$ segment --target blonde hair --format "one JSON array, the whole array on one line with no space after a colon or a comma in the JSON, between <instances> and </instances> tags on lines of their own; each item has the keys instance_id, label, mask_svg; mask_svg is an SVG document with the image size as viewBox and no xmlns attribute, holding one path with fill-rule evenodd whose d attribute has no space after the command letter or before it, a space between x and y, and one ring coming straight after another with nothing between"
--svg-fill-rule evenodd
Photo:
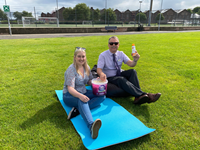
<instances>
[{"instance_id":1,"label":"blonde hair","mask_svg":"<svg viewBox=\"0 0 200 150\"><path fill-rule=\"evenodd\" d=\"M87 58L85 62L83 65L84 68L86 72L87 76L91 75L90 74L90 72L89 67L87 63ZM75 56L76 57L78 53L83 52L86 54L85 49L79 48L77 49L76 49L74 53L74 58ZM82 74L78 69L78 65L76 63L75 58L74 59L73 63L78 74Z\"/></svg>"}]
</instances>

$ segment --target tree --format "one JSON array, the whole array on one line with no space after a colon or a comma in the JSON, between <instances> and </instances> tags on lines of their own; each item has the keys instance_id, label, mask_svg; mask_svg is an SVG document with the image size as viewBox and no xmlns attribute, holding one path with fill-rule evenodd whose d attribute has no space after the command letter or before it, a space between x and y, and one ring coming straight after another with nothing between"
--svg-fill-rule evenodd
<instances>
[{"instance_id":1,"label":"tree","mask_svg":"<svg viewBox=\"0 0 200 150\"><path fill-rule=\"evenodd\" d=\"M195 7L193 10L194 15L196 12L197 14L200 9L200 7Z\"/></svg>"},{"instance_id":2,"label":"tree","mask_svg":"<svg viewBox=\"0 0 200 150\"><path fill-rule=\"evenodd\" d=\"M65 20L69 20L70 21L75 20L75 14L74 10L70 7L69 8L65 8L65 10L63 12L63 16Z\"/></svg>"},{"instance_id":3,"label":"tree","mask_svg":"<svg viewBox=\"0 0 200 150\"><path fill-rule=\"evenodd\" d=\"M27 11L23 11L22 13L17 11L13 13L13 14L16 19L17 20L21 20L23 15L23 17L33 17L32 14L33 13L28 13Z\"/></svg>"},{"instance_id":4,"label":"tree","mask_svg":"<svg viewBox=\"0 0 200 150\"><path fill-rule=\"evenodd\" d=\"M16 19L17 20L21 20L22 18L22 13L17 11L13 13L13 15Z\"/></svg>"},{"instance_id":5,"label":"tree","mask_svg":"<svg viewBox=\"0 0 200 150\"><path fill-rule=\"evenodd\" d=\"M75 20L79 21L82 20L80 21L86 20L90 20L90 10L88 6L84 3L79 3L81 4L77 4L74 8L68 7L70 8L65 8L65 10L63 12L63 16L65 20L70 20L68 21L72 20L70 21Z\"/></svg>"},{"instance_id":6,"label":"tree","mask_svg":"<svg viewBox=\"0 0 200 150\"><path fill-rule=\"evenodd\" d=\"M99 20L100 18L100 11L101 10L97 9L95 10L94 11L94 20Z\"/></svg>"},{"instance_id":7,"label":"tree","mask_svg":"<svg viewBox=\"0 0 200 150\"><path fill-rule=\"evenodd\" d=\"M79 3L81 4L77 4L74 8L75 14L76 16L76 20L89 20L90 18L90 8L84 3Z\"/></svg>"},{"instance_id":8,"label":"tree","mask_svg":"<svg viewBox=\"0 0 200 150\"><path fill-rule=\"evenodd\" d=\"M100 19L100 10L98 9L94 9L96 10L90 10L90 20L94 20L95 21Z\"/></svg>"},{"instance_id":9,"label":"tree","mask_svg":"<svg viewBox=\"0 0 200 150\"><path fill-rule=\"evenodd\" d=\"M101 15L101 20L105 20L105 12L106 14L106 20L111 21L116 21L116 15L113 9L109 8L109 9L106 10L106 8Z\"/></svg>"},{"instance_id":10,"label":"tree","mask_svg":"<svg viewBox=\"0 0 200 150\"><path fill-rule=\"evenodd\" d=\"M147 19L146 14L145 14L141 12L136 15L136 20L139 21L139 17L140 17L140 21L145 21Z\"/></svg>"},{"instance_id":11,"label":"tree","mask_svg":"<svg viewBox=\"0 0 200 150\"><path fill-rule=\"evenodd\" d=\"M28 13L27 11L23 11L22 14L22 16L27 17L33 17L32 14L33 13Z\"/></svg>"},{"instance_id":12,"label":"tree","mask_svg":"<svg viewBox=\"0 0 200 150\"><path fill-rule=\"evenodd\" d=\"M81 20L81 21L84 20L89 20L90 18L90 10L88 6L84 3L79 3L81 4L77 4L74 8L68 7L70 8L65 8L65 10L63 12L63 16L65 20L78 20L76 21Z\"/></svg>"},{"instance_id":13,"label":"tree","mask_svg":"<svg viewBox=\"0 0 200 150\"><path fill-rule=\"evenodd\" d=\"M188 12L192 14L192 10L191 9L187 9Z\"/></svg>"},{"instance_id":14,"label":"tree","mask_svg":"<svg viewBox=\"0 0 200 150\"><path fill-rule=\"evenodd\" d=\"M200 15L200 10L196 13L199 15Z\"/></svg>"},{"instance_id":15,"label":"tree","mask_svg":"<svg viewBox=\"0 0 200 150\"><path fill-rule=\"evenodd\" d=\"M3 13L5 12L0 9L0 19L3 20L7 20L7 14Z\"/></svg>"},{"instance_id":16,"label":"tree","mask_svg":"<svg viewBox=\"0 0 200 150\"><path fill-rule=\"evenodd\" d=\"M160 18L160 12L156 17L157 22ZM161 20L164 20L165 19L162 13L161 14Z\"/></svg>"}]
</instances>

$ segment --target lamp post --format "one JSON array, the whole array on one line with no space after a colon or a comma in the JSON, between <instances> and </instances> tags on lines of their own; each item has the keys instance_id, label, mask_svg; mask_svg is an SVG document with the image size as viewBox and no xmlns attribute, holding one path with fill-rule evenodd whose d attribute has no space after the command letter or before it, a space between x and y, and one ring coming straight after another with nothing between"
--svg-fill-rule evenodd
<instances>
[{"instance_id":1,"label":"lamp post","mask_svg":"<svg viewBox=\"0 0 200 150\"><path fill-rule=\"evenodd\" d=\"M149 17L148 22L148 26L151 26L151 16L152 10L153 0L151 0L150 4Z\"/></svg>"},{"instance_id":2,"label":"lamp post","mask_svg":"<svg viewBox=\"0 0 200 150\"><path fill-rule=\"evenodd\" d=\"M106 25L106 20L107 8L107 0L105 0L105 23Z\"/></svg>"},{"instance_id":3,"label":"lamp post","mask_svg":"<svg viewBox=\"0 0 200 150\"><path fill-rule=\"evenodd\" d=\"M59 17L58 4L58 0L56 0L57 6L57 18L58 20L57 27L59 27Z\"/></svg>"},{"instance_id":4,"label":"lamp post","mask_svg":"<svg viewBox=\"0 0 200 150\"><path fill-rule=\"evenodd\" d=\"M159 19L158 31L160 31L160 22L161 18L162 8L163 0L161 2L161 6Z\"/></svg>"},{"instance_id":5,"label":"lamp post","mask_svg":"<svg viewBox=\"0 0 200 150\"><path fill-rule=\"evenodd\" d=\"M139 25L140 23L140 18L141 6L142 0L139 0L140 6L140 7L139 11L140 9L139 14Z\"/></svg>"}]
</instances>

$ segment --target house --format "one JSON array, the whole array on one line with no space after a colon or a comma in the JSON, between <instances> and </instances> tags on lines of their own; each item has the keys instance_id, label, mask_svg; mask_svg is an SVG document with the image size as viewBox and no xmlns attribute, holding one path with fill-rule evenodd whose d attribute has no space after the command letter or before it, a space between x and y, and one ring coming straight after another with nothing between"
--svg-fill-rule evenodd
<instances>
[{"instance_id":1,"label":"house","mask_svg":"<svg viewBox=\"0 0 200 150\"><path fill-rule=\"evenodd\" d=\"M152 10L151 15L151 23L157 23L156 16L157 18L157 15L161 12L158 10ZM144 12L143 12L146 16L148 21L149 15L149 10Z\"/></svg>"},{"instance_id":2,"label":"house","mask_svg":"<svg viewBox=\"0 0 200 150\"><path fill-rule=\"evenodd\" d=\"M175 11L177 14L177 19L180 20L189 20L191 15L191 13L185 9L181 9L183 10L175 10Z\"/></svg>"},{"instance_id":3,"label":"house","mask_svg":"<svg viewBox=\"0 0 200 150\"><path fill-rule=\"evenodd\" d=\"M153 10L151 14L151 23L156 23L159 21L157 20L156 19L157 15L161 12L163 15L165 19L160 22L162 23L166 23L171 22L175 20L190 20L191 18L191 13L189 12L185 9L179 10L168 9L167 9L160 10ZM116 15L116 21L120 21L125 22L135 21L136 20L136 16L139 12L139 10L134 11L130 11L128 8L126 11L120 11L117 9L114 10L114 11ZM57 17L59 14L59 21L65 21L63 16L63 12L65 9L65 7L63 7L59 9L57 13L57 11L53 11L52 13L48 13L46 14L42 12L41 15L41 17ZM147 22L149 17L149 10L144 12L142 12L146 15L147 19L145 22ZM102 14L105 10L105 8L100 10L100 14ZM92 12L94 10L92 6L91 8L90 8Z\"/></svg>"},{"instance_id":4,"label":"house","mask_svg":"<svg viewBox=\"0 0 200 150\"><path fill-rule=\"evenodd\" d=\"M133 21L133 17L132 13L129 9L127 10L123 13L123 14L124 19L123 17L124 21L125 22Z\"/></svg>"},{"instance_id":5,"label":"house","mask_svg":"<svg viewBox=\"0 0 200 150\"><path fill-rule=\"evenodd\" d=\"M122 13L117 9L114 10L114 11L116 15L116 20L119 21L121 20L121 17Z\"/></svg>"},{"instance_id":6,"label":"house","mask_svg":"<svg viewBox=\"0 0 200 150\"><path fill-rule=\"evenodd\" d=\"M139 13L138 9L137 11L132 11L128 10L120 12L117 8L115 11L114 9L114 11L116 15L116 20L119 21L128 22L137 20L136 19L137 12L138 13Z\"/></svg>"},{"instance_id":7,"label":"house","mask_svg":"<svg viewBox=\"0 0 200 150\"><path fill-rule=\"evenodd\" d=\"M163 15L165 19L162 21L164 23L171 22L171 21L176 19L177 17L177 13L172 9L164 9L162 10L161 11L161 12Z\"/></svg>"},{"instance_id":8,"label":"house","mask_svg":"<svg viewBox=\"0 0 200 150\"><path fill-rule=\"evenodd\" d=\"M65 8L66 7L63 7L59 9L57 13L57 11L54 11L50 14L48 11L47 14L43 13L42 11L41 16L42 17L56 17L59 18L59 21L65 21L63 17L63 12ZM60 17L58 17L58 16L59 16Z\"/></svg>"}]
</instances>

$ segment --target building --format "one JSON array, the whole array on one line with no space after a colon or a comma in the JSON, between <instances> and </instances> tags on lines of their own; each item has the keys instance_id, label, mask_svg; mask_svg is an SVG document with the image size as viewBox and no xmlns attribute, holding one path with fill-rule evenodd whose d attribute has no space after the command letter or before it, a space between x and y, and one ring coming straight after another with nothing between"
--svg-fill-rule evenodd
<instances>
[{"instance_id":1,"label":"building","mask_svg":"<svg viewBox=\"0 0 200 150\"><path fill-rule=\"evenodd\" d=\"M157 18L157 15L161 12L158 10L152 10L151 15L151 23L157 23L156 16ZM144 12L143 12L146 16L148 21L149 15L149 10Z\"/></svg>"},{"instance_id":2,"label":"building","mask_svg":"<svg viewBox=\"0 0 200 150\"><path fill-rule=\"evenodd\" d=\"M57 11L59 12L55 11L54 11L50 14L48 11L47 14L43 13L42 11L41 16L42 17L56 17L59 18L59 21L65 21L63 17L63 12L65 8L66 7L62 7L62 8ZM58 17L58 16L59 16L60 17Z\"/></svg>"},{"instance_id":3,"label":"building","mask_svg":"<svg viewBox=\"0 0 200 150\"><path fill-rule=\"evenodd\" d=\"M171 22L171 21L176 19L177 17L177 13L172 9L164 9L162 10L161 11L161 12L163 15L165 19L161 21L163 22L161 23L164 23Z\"/></svg>"},{"instance_id":4,"label":"building","mask_svg":"<svg viewBox=\"0 0 200 150\"><path fill-rule=\"evenodd\" d=\"M175 10L175 11L177 14L177 19L182 20L189 20L191 15L191 13L185 9L181 10Z\"/></svg>"},{"instance_id":5,"label":"building","mask_svg":"<svg viewBox=\"0 0 200 150\"><path fill-rule=\"evenodd\" d=\"M190 20L191 16L191 13L186 10L187 9L179 10L167 9L163 9L161 12L163 15L165 19L161 21L161 23L165 23L172 22L174 20ZM131 11L128 8L126 11L122 11L122 12L117 9L114 10L114 11L116 15L116 21L128 22L132 21L136 21L136 16L139 12L139 10ZM51 14L49 13L46 14L42 12L41 15L41 17L57 17L57 16L59 13L59 21L65 21L63 16L63 12L65 8L66 7L63 7L59 9L57 15L57 11L53 11ZM159 21L157 20L156 19L157 15L160 13L160 10L153 10L151 16L151 23L156 23ZM149 13L149 9L148 11L142 12L146 15L147 19L147 20L142 23L147 22L148 22ZM104 9L100 10L101 15L105 10L106 9ZM90 9L93 10L94 10L92 6Z\"/></svg>"},{"instance_id":6,"label":"building","mask_svg":"<svg viewBox=\"0 0 200 150\"><path fill-rule=\"evenodd\" d=\"M133 11L128 10L121 12L117 9L113 11L115 12L117 21L127 22L134 21L136 20L136 16L139 12L139 10Z\"/></svg>"}]
</instances>

